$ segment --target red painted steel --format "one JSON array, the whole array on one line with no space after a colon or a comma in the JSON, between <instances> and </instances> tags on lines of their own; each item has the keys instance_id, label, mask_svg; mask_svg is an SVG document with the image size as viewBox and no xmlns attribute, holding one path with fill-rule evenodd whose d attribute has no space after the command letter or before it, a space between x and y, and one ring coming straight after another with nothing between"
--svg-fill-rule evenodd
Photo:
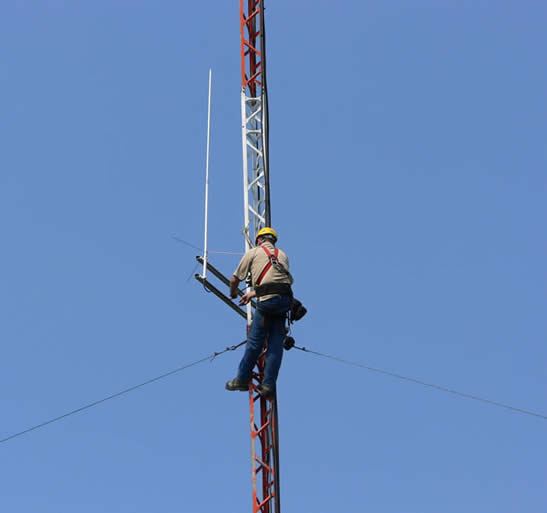
<instances>
[{"instance_id":1,"label":"red painted steel","mask_svg":"<svg viewBox=\"0 0 547 513\"><path fill-rule=\"evenodd\" d=\"M264 0L240 0L240 16L241 50L242 87L248 89L249 96L256 97L260 94L260 89L262 85L262 56L259 48L256 43L260 42L261 33L260 28L262 24L261 15L261 2Z\"/></svg>"},{"instance_id":2,"label":"red painted steel","mask_svg":"<svg viewBox=\"0 0 547 513\"><path fill-rule=\"evenodd\" d=\"M279 513L279 485L276 466L278 462L277 451L276 422L277 418L275 404L276 399L268 400L262 397L258 392L257 387L262 381L264 373L264 365L265 355L261 355L250 386L250 409L251 441L254 447L252 456L253 502L253 513ZM261 487L257 486L260 482Z\"/></svg>"}]
</instances>

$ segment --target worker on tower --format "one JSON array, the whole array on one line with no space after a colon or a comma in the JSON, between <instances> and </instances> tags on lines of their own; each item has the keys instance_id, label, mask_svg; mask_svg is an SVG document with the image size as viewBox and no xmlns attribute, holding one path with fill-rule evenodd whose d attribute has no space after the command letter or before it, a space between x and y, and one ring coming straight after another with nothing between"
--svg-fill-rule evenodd
<instances>
[{"instance_id":1,"label":"worker on tower","mask_svg":"<svg viewBox=\"0 0 547 513\"><path fill-rule=\"evenodd\" d=\"M257 386L258 390L264 397L271 397L275 390L275 386L282 359L283 343L285 336L285 320L292 303L292 291L291 286L293 279L289 271L289 263L287 255L281 250L276 248L277 234L271 227L265 227L258 232L255 243L256 247L249 250L242 258L230 281L230 297L236 299L239 282L246 280L250 272L252 286L254 290L243 295L239 304L246 305L252 298L257 297L257 304L249 331L245 352L239 365L237 377L226 383L226 390L248 391L252 371L262 351L267 338L267 351L263 382Z\"/></svg>"}]
</instances>

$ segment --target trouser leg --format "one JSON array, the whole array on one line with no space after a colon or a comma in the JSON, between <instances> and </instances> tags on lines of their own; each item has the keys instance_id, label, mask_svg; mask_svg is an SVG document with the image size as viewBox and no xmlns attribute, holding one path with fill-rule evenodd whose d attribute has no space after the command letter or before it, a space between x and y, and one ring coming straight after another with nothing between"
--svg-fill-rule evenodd
<instances>
[{"instance_id":1,"label":"trouser leg","mask_svg":"<svg viewBox=\"0 0 547 513\"><path fill-rule=\"evenodd\" d=\"M285 317L273 317L266 320L269 328L268 348L266 358L264 376L263 382L271 387L275 387L276 382L282 361L283 351L283 344L285 333Z\"/></svg>"},{"instance_id":2,"label":"trouser leg","mask_svg":"<svg viewBox=\"0 0 547 513\"><path fill-rule=\"evenodd\" d=\"M264 318L262 313L256 308L250 328L244 355L239 365L238 376L239 379L246 382L251 380L251 373L263 349L266 332L265 333Z\"/></svg>"}]
</instances>

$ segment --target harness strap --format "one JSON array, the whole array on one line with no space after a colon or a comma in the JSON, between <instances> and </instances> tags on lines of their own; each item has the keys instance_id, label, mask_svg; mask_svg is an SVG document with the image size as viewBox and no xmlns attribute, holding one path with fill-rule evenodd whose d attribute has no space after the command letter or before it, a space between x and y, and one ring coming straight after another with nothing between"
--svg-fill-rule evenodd
<instances>
[{"instance_id":1,"label":"harness strap","mask_svg":"<svg viewBox=\"0 0 547 513\"><path fill-rule=\"evenodd\" d=\"M257 285L258 286L259 286L267 272L269 271L273 264L273 258L277 261L279 250L276 248L273 256L266 247L262 246L262 248L266 253L269 258L268 262L260 274L255 284L255 289Z\"/></svg>"}]
</instances>

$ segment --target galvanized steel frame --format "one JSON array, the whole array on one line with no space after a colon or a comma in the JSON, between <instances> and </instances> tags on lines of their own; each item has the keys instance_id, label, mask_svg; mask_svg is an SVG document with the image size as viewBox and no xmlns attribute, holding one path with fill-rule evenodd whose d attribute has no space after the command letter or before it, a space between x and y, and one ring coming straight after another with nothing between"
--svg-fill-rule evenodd
<instances>
[{"instance_id":1,"label":"galvanized steel frame","mask_svg":"<svg viewBox=\"0 0 547 513\"><path fill-rule=\"evenodd\" d=\"M262 98L248 97L244 89L241 95L242 129L243 164L244 208L244 225L243 230L245 238L245 250L248 251L253 245L256 235L260 229L266 225L266 189L264 167L264 147Z\"/></svg>"}]
</instances>

